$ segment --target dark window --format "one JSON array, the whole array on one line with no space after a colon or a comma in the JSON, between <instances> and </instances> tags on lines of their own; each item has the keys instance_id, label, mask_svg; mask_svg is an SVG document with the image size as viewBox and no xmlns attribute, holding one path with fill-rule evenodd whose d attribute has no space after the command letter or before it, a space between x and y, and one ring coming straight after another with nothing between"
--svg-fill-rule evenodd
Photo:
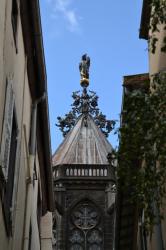
<instances>
[{"instance_id":1,"label":"dark window","mask_svg":"<svg viewBox=\"0 0 166 250\"><path fill-rule=\"evenodd\" d=\"M40 185L38 185L38 190L37 205L37 212L36 210L37 214L37 219L38 229L39 237L40 239L41 227L40 226L42 214L42 205L40 193ZM41 242L40 243L41 245Z\"/></svg>"},{"instance_id":2,"label":"dark window","mask_svg":"<svg viewBox=\"0 0 166 250\"><path fill-rule=\"evenodd\" d=\"M9 160L8 173L6 181L4 191L3 204L5 219L7 232L10 236L12 232L12 221L11 214L12 202L14 183L15 164L16 159L17 141L17 130L18 132L16 120L15 113L13 115L12 127L11 136L10 151Z\"/></svg>"},{"instance_id":3,"label":"dark window","mask_svg":"<svg viewBox=\"0 0 166 250\"><path fill-rule=\"evenodd\" d=\"M140 233L141 241L140 239L141 245L141 250L147 250L147 244L146 233L144 228L141 224L140 229Z\"/></svg>"},{"instance_id":4,"label":"dark window","mask_svg":"<svg viewBox=\"0 0 166 250\"><path fill-rule=\"evenodd\" d=\"M147 250L147 237L144 224L144 211L142 211L142 215L141 216L139 225L140 231L140 238L141 250Z\"/></svg>"},{"instance_id":5,"label":"dark window","mask_svg":"<svg viewBox=\"0 0 166 250\"><path fill-rule=\"evenodd\" d=\"M28 249L29 250L31 250L31 246L32 238L32 226L30 222L29 236Z\"/></svg>"},{"instance_id":6,"label":"dark window","mask_svg":"<svg viewBox=\"0 0 166 250\"><path fill-rule=\"evenodd\" d=\"M17 0L13 0L12 3L12 20L13 32L14 40L16 48L16 53L17 51L17 37L18 21L18 5Z\"/></svg>"},{"instance_id":7,"label":"dark window","mask_svg":"<svg viewBox=\"0 0 166 250\"><path fill-rule=\"evenodd\" d=\"M37 179L37 175L36 164L34 162L34 166L33 177L33 188L35 186L35 182Z\"/></svg>"},{"instance_id":8,"label":"dark window","mask_svg":"<svg viewBox=\"0 0 166 250\"><path fill-rule=\"evenodd\" d=\"M40 186L38 186L38 190L37 205L37 219L39 234L40 232L40 222L42 215L42 205L40 193Z\"/></svg>"}]
</instances>

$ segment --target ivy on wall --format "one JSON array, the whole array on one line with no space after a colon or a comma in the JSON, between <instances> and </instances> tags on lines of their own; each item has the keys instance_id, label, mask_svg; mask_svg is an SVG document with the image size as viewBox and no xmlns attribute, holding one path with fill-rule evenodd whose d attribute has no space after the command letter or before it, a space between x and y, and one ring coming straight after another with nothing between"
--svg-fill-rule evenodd
<instances>
[{"instance_id":1,"label":"ivy on wall","mask_svg":"<svg viewBox=\"0 0 166 250\"><path fill-rule=\"evenodd\" d=\"M126 94L124 105L122 126L119 130L120 138L120 145L117 154L118 161L117 176L124 190L130 188L130 201L136 203L140 211L144 210L145 218L145 227L147 232L152 233L153 227L158 222L154 206L154 205L161 209L166 192L166 116L166 73L161 73L154 76L151 90L147 91L143 89L135 90ZM163 215L160 211L160 219Z\"/></svg>"},{"instance_id":2,"label":"ivy on wall","mask_svg":"<svg viewBox=\"0 0 166 250\"><path fill-rule=\"evenodd\" d=\"M151 0L149 1L151 12L151 17L150 15L151 22L150 20L150 25L149 29L151 30L152 34L149 41L150 41L150 48L152 53L155 53L158 40L157 35L156 33L160 32L159 27L160 24L164 25L164 30L166 30L166 1L164 0ZM161 47L161 51L164 52L166 52L166 35L163 39L163 43Z\"/></svg>"}]
</instances>

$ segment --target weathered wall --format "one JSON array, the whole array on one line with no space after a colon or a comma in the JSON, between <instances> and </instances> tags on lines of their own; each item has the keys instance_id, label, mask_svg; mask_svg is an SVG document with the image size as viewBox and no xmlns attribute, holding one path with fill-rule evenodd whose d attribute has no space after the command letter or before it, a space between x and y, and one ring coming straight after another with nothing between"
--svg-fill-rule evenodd
<instances>
[{"instance_id":1,"label":"weathered wall","mask_svg":"<svg viewBox=\"0 0 166 250\"><path fill-rule=\"evenodd\" d=\"M11 14L12 0L1 0L0 3L0 73L0 98L1 102L0 109L0 145L1 143L4 111L6 80L9 76L12 80L12 85L14 93L16 117L18 126L17 149L13 195L12 218L12 236L8 237L6 233L4 217L2 209L2 202L0 197L0 250L23 250L25 222L25 215L27 207L26 197L27 195L28 160L28 152L31 121L31 107L32 103L27 70L27 58L25 52L22 27L20 13L18 15L17 47L17 52L13 35L13 30L11 18ZM31 250L37 250L41 249L40 242L40 233L37 215L38 201L38 196L40 192L40 197L42 200L41 189L40 168L39 166L38 155L36 155L36 169L37 177L33 184L33 188L31 212L32 237L31 242ZM51 245L47 249L48 243L45 248L43 245L42 250L51 249ZM51 229L51 224L49 224L49 225Z\"/></svg>"}]
</instances>

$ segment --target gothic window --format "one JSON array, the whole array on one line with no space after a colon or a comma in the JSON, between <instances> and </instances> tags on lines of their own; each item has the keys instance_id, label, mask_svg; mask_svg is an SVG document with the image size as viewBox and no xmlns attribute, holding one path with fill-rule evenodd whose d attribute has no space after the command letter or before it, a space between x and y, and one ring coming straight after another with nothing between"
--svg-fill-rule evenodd
<instances>
[{"instance_id":1,"label":"gothic window","mask_svg":"<svg viewBox=\"0 0 166 250\"><path fill-rule=\"evenodd\" d=\"M103 248L103 237L101 221L102 221L101 216L101 215L98 210L94 205L92 202L86 201L82 201L74 208L70 215L69 220L69 232L68 241L69 249L72 250L102 250Z\"/></svg>"}]
</instances>

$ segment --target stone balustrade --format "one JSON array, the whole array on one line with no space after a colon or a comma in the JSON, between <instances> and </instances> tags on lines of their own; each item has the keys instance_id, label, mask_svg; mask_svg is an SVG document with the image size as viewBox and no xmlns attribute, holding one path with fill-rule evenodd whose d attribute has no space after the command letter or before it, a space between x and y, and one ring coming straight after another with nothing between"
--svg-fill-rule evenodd
<instances>
[{"instance_id":1,"label":"stone balustrade","mask_svg":"<svg viewBox=\"0 0 166 250\"><path fill-rule=\"evenodd\" d=\"M78 177L82 178L85 177L98 178L96 177L110 178L114 176L114 171L112 167L108 165L87 165L61 165L63 166L58 166L54 167L53 175L55 180L61 178L66 177L64 178L71 177Z\"/></svg>"}]
</instances>

